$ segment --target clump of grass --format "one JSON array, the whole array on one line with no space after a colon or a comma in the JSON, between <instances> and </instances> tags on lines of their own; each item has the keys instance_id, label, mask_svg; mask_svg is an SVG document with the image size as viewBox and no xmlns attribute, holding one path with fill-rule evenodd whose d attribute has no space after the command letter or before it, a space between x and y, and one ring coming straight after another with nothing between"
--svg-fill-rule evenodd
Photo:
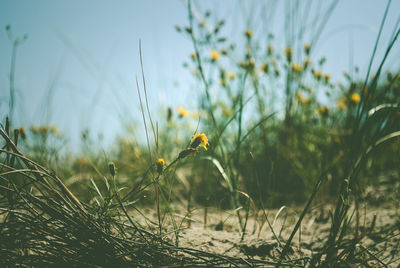
<instances>
[{"instance_id":1,"label":"clump of grass","mask_svg":"<svg viewBox=\"0 0 400 268\"><path fill-rule=\"evenodd\" d=\"M235 266L244 265L262 266L276 264L267 261L233 258L209 253L197 250L177 247L165 240L162 235L150 232L141 226L136 219L129 216L124 207L130 204L123 202L124 198L119 196L120 192L115 179L116 173L116 166L111 162L109 168L111 179L104 179L109 191L106 195L102 194L95 183L93 183L103 204L100 211L96 206L83 203L69 190L57 175L23 155L17 147L17 136L12 140L4 129L0 127L0 133L8 150L2 148L0 152L1 159L8 161L1 164L0 231L3 239L0 240L0 263L4 266L16 265L29 266L45 266L58 265L100 267L115 266L119 267L144 266L204 266L231 265ZM192 150L199 145L192 143Z\"/></svg>"}]
</instances>

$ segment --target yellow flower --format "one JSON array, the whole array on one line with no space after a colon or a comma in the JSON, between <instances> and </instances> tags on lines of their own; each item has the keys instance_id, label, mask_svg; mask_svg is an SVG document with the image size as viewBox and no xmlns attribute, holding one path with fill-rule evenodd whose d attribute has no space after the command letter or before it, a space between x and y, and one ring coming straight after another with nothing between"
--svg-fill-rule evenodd
<instances>
[{"instance_id":1,"label":"yellow flower","mask_svg":"<svg viewBox=\"0 0 400 268\"><path fill-rule=\"evenodd\" d=\"M341 98L337 103L337 107L342 110L345 110L347 107L346 102L346 98L344 97L345 98Z\"/></svg>"},{"instance_id":2,"label":"yellow flower","mask_svg":"<svg viewBox=\"0 0 400 268\"><path fill-rule=\"evenodd\" d=\"M26 138L26 131L24 126L22 126L19 128L19 132L23 140L24 139Z\"/></svg>"},{"instance_id":3,"label":"yellow flower","mask_svg":"<svg viewBox=\"0 0 400 268\"><path fill-rule=\"evenodd\" d=\"M247 30L246 30L245 34L247 38L251 38L253 34L253 31L249 29Z\"/></svg>"},{"instance_id":4,"label":"yellow flower","mask_svg":"<svg viewBox=\"0 0 400 268\"><path fill-rule=\"evenodd\" d=\"M233 79L236 78L236 74L232 72L228 72L227 75L229 79Z\"/></svg>"},{"instance_id":5,"label":"yellow flower","mask_svg":"<svg viewBox=\"0 0 400 268\"><path fill-rule=\"evenodd\" d=\"M325 117L329 115L329 108L326 106L321 106L317 109L315 110L317 111L315 111L318 116L321 117Z\"/></svg>"},{"instance_id":6,"label":"yellow flower","mask_svg":"<svg viewBox=\"0 0 400 268\"><path fill-rule=\"evenodd\" d=\"M220 55L217 50L212 49L210 53L211 57L210 55L212 61L218 61L220 57Z\"/></svg>"},{"instance_id":7,"label":"yellow flower","mask_svg":"<svg viewBox=\"0 0 400 268\"><path fill-rule=\"evenodd\" d=\"M309 99L304 97L301 93L302 92L297 92L296 95L297 100L303 105L305 105L309 103Z\"/></svg>"},{"instance_id":8,"label":"yellow flower","mask_svg":"<svg viewBox=\"0 0 400 268\"><path fill-rule=\"evenodd\" d=\"M293 63L291 65L291 69L296 72L300 72L303 71L303 66L299 64Z\"/></svg>"},{"instance_id":9,"label":"yellow flower","mask_svg":"<svg viewBox=\"0 0 400 268\"><path fill-rule=\"evenodd\" d=\"M182 117L190 116L189 115L189 111L188 111L182 107L178 107L177 111L179 116Z\"/></svg>"},{"instance_id":10,"label":"yellow flower","mask_svg":"<svg viewBox=\"0 0 400 268\"><path fill-rule=\"evenodd\" d=\"M268 73L268 64L267 63L263 63L260 67L260 70L264 73Z\"/></svg>"},{"instance_id":11,"label":"yellow flower","mask_svg":"<svg viewBox=\"0 0 400 268\"><path fill-rule=\"evenodd\" d=\"M205 148L206 151L207 149L207 145L209 145L207 136L203 133L197 133L192 137L191 142L192 142L190 146L192 148L197 148L199 145Z\"/></svg>"},{"instance_id":12,"label":"yellow flower","mask_svg":"<svg viewBox=\"0 0 400 268\"><path fill-rule=\"evenodd\" d=\"M56 137L59 137L60 136L60 132L59 132L57 127L53 125L48 127L50 128L49 129L52 134Z\"/></svg>"},{"instance_id":13,"label":"yellow flower","mask_svg":"<svg viewBox=\"0 0 400 268\"><path fill-rule=\"evenodd\" d=\"M286 57L289 62L290 62L292 58L293 50L291 47L287 47L289 48L286 48L284 52L285 52Z\"/></svg>"},{"instance_id":14,"label":"yellow flower","mask_svg":"<svg viewBox=\"0 0 400 268\"><path fill-rule=\"evenodd\" d=\"M316 78L318 80L320 80L321 79L323 75L321 71L314 71L313 69L312 73L315 79Z\"/></svg>"},{"instance_id":15,"label":"yellow flower","mask_svg":"<svg viewBox=\"0 0 400 268\"><path fill-rule=\"evenodd\" d=\"M196 59L196 53L191 53L190 55L191 59L194 59L192 60Z\"/></svg>"},{"instance_id":16,"label":"yellow flower","mask_svg":"<svg viewBox=\"0 0 400 268\"><path fill-rule=\"evenodd\" d=\"M307 55L311 52L310 51L311 45L308 43L307 42L304 46L305 52Z\"/></svg>"},{"instance_id":17,"label":"yellow flower","mask_svg":"<svg viewBox=\"0 0 400 268\"><path fill-rule=\"evenodd\" d=\"M162 158L158 158L156 162L157 167L157 171L158 173L162 173L163 169L163 168L165 165L165 160Z\"/></svg>"},{"instance_id":18,"label":"yellow flower","mask_svg":"<svg viewBox=\"0 0 400 268\"><path fill-rule=\"evenodd\" d=\"M355 103L359 103L361 99L360 95L357 93L353 93L351 96L351 100Z\"/></svg>"},{"instance_id":19,"label":"yellow flower","mask_svg":"<svg viewBox=\"0 0 400 268\"><path fill-rule=\"evenodd\" d=\"M233 115L233 111L231 109L227 108L225 108L224 110L223 108L222 114L227 117L231 117Z\"/></svg>"},{"instance_id":20,"label":"yellow flower","mask_svg":"<svg viewBox=\"0 0 400 268\"><path fill-rule=\"evenodd\" d=\"M272 55L272 54L274 50L274 47L271 43L270 45L269 43L267 52L269 56Z\"/></svg>"},{"instance_id":21,"label":"yellow flower","mask_svg":"<svg viewBox=\"0 0 400 268\"><path fill-rule=\"evenodd\" d=\"M326 83L329 83L331 76L330 74L323 74L323 76L325 80Z\"/></svg>"}]
</instances>

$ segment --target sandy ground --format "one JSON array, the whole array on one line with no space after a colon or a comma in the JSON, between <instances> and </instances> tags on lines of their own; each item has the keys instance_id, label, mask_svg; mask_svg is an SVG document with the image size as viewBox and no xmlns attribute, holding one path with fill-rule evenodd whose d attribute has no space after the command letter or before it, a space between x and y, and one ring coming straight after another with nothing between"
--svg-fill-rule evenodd
<instances>
[{"instance_id":1,"label":"sandy ground","mask_svg":"<svg viewBox=\"0 0 400 268\"><path fill-rule=\"evenodd\" d=\"M197 249L213 253L226 255L234 257L266 259L279 256L279 243L284 243L289 237L303 207L291 208L284 207L278 210L258 211L258 217L252 213L248 218L245 235L240 229L238 217L234 211L223 211L211 208L207 209L207 219L205 225L205 208L196 208L191 211L190 222L182 207L176 206L174 211L181 211L174 214L176 223L179 229L178 236L178 246ZM361 230L365 230L366 234L359 244L358 250L362 251L371 258L373 254L390 267L398 267L400 263L400 211L392 205L380 205L379 207L367 206L362 206L360 210L360 222ZM292 259L310 258L323 247L328 236L330 225L329 211L334 211L331 206L320 206L312 208L303 221L300 229L295 236L292 243L293 247L290 255ZM176 231L163 229L165 233L171 232L168 236L176 244ZM152 215L155 222L157 218L154 210L147 208L145 214ZM173 226L166 215L163 226ZM371 262L372 268L381 263ZM242 210L241 215L244 224L245 214ZM266 221L266 215L271 225L272 230Z\"/></svg>"}]
</instances>

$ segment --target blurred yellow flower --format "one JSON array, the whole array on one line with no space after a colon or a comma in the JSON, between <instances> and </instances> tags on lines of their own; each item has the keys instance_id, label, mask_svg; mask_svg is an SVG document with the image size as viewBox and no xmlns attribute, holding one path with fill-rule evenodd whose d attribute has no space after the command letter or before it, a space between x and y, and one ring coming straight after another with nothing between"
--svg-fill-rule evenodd
<instances>
[{"instance_id":1,"label":"blurred yellow flower","mask_svg":"<svg viewBox=\"0 0 400 268\"><path fill-rule=\"evenodd\" d=\"M222 114L227 117L231 117L233 114L233 113L232 109L226 108L224 110L223 108Z\"/></svg>"},{"instance_id":2,"label":"blurred yellow flower","mask_svg":"<svg viewBox=\"0 0 400 268\"><path fill-rule=\"evenodd\" d=\"M189 111L188 111L182 107L178 107L177 111L179 116L181 117L185 117L189 116L190 112L189 114Z\"/></svg>"},{"instance_id":3,"label":"blurred yellow flower","mask_svg":"<svg viewBox=\"0 0 400 268\"><path fill-rule=\"evenodd\" d=\"M289 48L286 48L284 52L288 61L290 62L292 58L293 50L291 47L287 47Z\"/></svg>"},{"instance_id":4,"label":"blurred yellow flower","mask_svg":"<svg viewBox=\"0 0 400 268\"><path fill-rule=\"evenodd\" d=\"M323 76L325 80L326 83L329 83L331 76L330 74L323 74Z\"/></svg>"},{"instance_id":5,"label":"blurred yellow flower","mask_svg":"<svg viewBox=\"0 0 400 268\"><path fill-rule=\"evenodd\" d=\"M269 72L268 71L268 64L267 63L263 63L260 67L260 70L265 73Z\"/></svg>"},{"instance_id":6,"label":"blurred yellow flower","mask_svg":"<svg viewBox=\"0 0 400 268\"><path fill-rule=\"evenodd\" d=\"M344 97L340 99L337 103L337 107L342 110L345 110L347 107L346 102L346 98Z\"/></svg>"},{"instance_id":7,"label":"blurred yellow flower","mask_svg":"<svg viewBox=\"0 0 400 268\"><path fill-rule=\"evenodd\" d=\"M296 95L296 99L303 105L305 105L309 103L309 99L304 97L301 92L297 92Z\"/></svg>"},{"instance_id":8,"label":"blurred yellow flower","mask_svg":"<svg viewBox=\"0 0 400 268\"><path fill-rule=\"evenodd\" d=\"M56 137L59 137L60 135L58 128L55 126L53 125L49 127L50 132Z\"/></svg>"},{"instance_id":9,"label":"blurred yellow flower","mask_svg":"<svg viewBox=\"0 0 400 268\"><path fill-rule=\"evenodd\" d=\"M191 53L190 55L191 59L194 59L192 60L196 59L196 53Z\"/></svg>"},{"instance_id":10,"label":"blurred yellow flower","mask_svg":"<svg viewBox=\"0 0 400 268\"><path fill-rule=\"evenodd\" d=\"M236 78L236 74L232 72L228 72L227 75L229 79L233 79Z\"/></svg>"},{"instance_id":11,"label":"blurred yellow flower","mask_svg":"<svg viewBox=\"0 0 400 268\"><path fill-rule=\"evenodd\" d=\"M199 118L199 116L200 116L198 112L192 112L191 117L194 118Z\"/></svg>"},{"instance_id":12,"label":"blurred yellow flower","mask_svg":"<svg viewBox=\"0 0 400 268\"><path fill-rule=\"evenodd\" d=\"M315 79L316 78L318 80L320 80L321 79L323 75L321 71L317 71L313 70L312 73Z\"/></svg>"},{"instance_id":13,"label":"blurred yellow flower","mask_svg":"<svg viewBox=\"0 0 400 268\"><path fill-rule=\"evenodd\" d=\"M361 99L360 95L357 93L353 93L351 96L351 100L355 103L359 103Z\"/></svg>"},{"instance_id":14,"label":"blurred yellow flower","mask_svg":"<svg viewBox=\"0 0 400 268\"><path fill-rule=\"evenodd\" d=\"M305 53L308 55L310 52L311 45L308 43L307 42L304 46Z\"/></svg>"},{"instance_id":15,"label":"blurred yellow flower","mask_svg":"<svg viewBox=\"0 0 400 268\"><path fill-rule=\"evenodd\" d=\"M158 158L160 159L157 159L156 163L157 167L157 171L158 173L162 173L163 169L163 168L165 165L165 160L162 158Z\"/></svg>"},{"instance_id":16,"label":"blurred yellow flower","mask_svg":"<svg viewBox=\"0 0 400 268\"><path fill-rule=\"evenodd\" d=\"M268 55L272 55L272 54L274 50L274 46L271 44L269 44L268 47L267 51Z\"/></svg>"},{"instance_id":17,"label":"blurred yellow flower","mask_svg":"<svg viewBox=\"0 0 400 268\"><path fill-rule=\"evenodd\" d=\"M300 72L303 71L303 66L301 65L296 63L292 63L291 65L291 69L296 72Z\"/></svg>"},{"instance_id":18,"label":"blurred yellow flower","mask_svg":"<svg viewBox=\"0 0 400 268\"><path fill-rule=\"evenodd\" d=\"M24 139L26 138L26 131L24 126L22 126L19 128L19 132L23 140Z\"/></svg>"},{"instance_id":19,"label":"blurred yellow flower","mask_svg":"<svg viewBox=\"0 0 400 268\"><path fill-rule=\"evenodd\" d=\"M329 108L326 106L321 106L317 109L315 110L317 111L315 111L318 116L321 117L325 117L329 115Z\"/></svg>"},{"instance_id":20,"label":"blurred yellow flower","mask_svg":"<svg viewBox=\"0 0 400 268\"><path fill-rule=\"evenodd\" d=\"M214 61L218 61L220 57L220 55L217 50L212 49L210 53L211 60Z\"/></svg>"},{"instance_id":21,"label":"blurred yellow flower","mask_svg":"<svg viewBox=\"0 0 400 268\"><path fill-rule=\"evenodd\" d=\"M248 30L247 29L245 33L246 37L251 38L253 34L253 31L249 29Z\"/></svg>"},{"instance_id":22,"label":"blurred yellow flower","mask_svg":"<svg viewBox=\"0 0 400 268\"><path fill-rule=\"evenodd\" d=\"M192 148L197 148L199 145L205 148L206 151L207 149L207 145L209 145L207 136L203 133L197 133L192 137L191 142L192 142L190 146Z\"/></svg>"}]
</instances>

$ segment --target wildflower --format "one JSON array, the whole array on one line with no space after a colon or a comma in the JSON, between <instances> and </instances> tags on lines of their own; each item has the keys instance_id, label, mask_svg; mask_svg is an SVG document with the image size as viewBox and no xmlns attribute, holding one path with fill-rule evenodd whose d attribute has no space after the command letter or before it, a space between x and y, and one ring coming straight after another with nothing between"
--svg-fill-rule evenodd
<instances>
[{"instance_id":1,"label":"wildflower","mask_svg":"<svg viewBox=\"0 0 400 268\"><path fill-rule=\"evenodd\" d=\"M300 72L303 71L303 66L301 65L296 63L292 63L291 65L291 69L296 72Z\"/></svg>"},{"instance_id":2,"label":"wildflower","mask_svg":"<svg viewBox=\"0 0 400 268\"><path fill-rule=\"evenodd\" d=\"M26 137L26 131L24 126L22 126L19 128L19 132L20 134L22 139L25 139Z\"/></svg>"},{"instance_id":3,"label":"wildflower","mask_svg":"<svg viewBox=\"0 0 400 268\"><path fill-rule=\"evenodd\" d=\"M196 59L196 52L195 54L194 52L190 54L190 56L192 60Z\"/></svg>"},{"instance_id":4,"label":"wildflower","mask_svg":"<svg viewBox=\"0 0 400 268\"><path fill-rule=\"evenodd\" d=\"M274 46L271 44L269 44L268 47L267 52L268 56L272 55L272 54L274 50Z\"/></svg>"},{"instance_id":5,"label":"wildflower","mask_svg":"<svg viewBox=\"0 0 400 268\"><path fill-rule=\"evenodd\" d=\"M315 111L318 116L321 117L327 117L329 114L329 108L326 106L321 106L317 109L315 110L317 111Z\"/></svg>"},{"instance_id":6,"label":"wildflower","mask_svg":"<svg viewBox=\"0 0 400 268\"><path fill-rule=\"evenodd\" d=\"M323 77L326 83L329 83L331 76L330 74L323 74Z\"/></svg>"},{"instance_id":7,"label":"wildflower","mask_svg":"<svg viewBox=\"0 0 400 268\"><path fill-rule=\"evenodd\" d=\"M222 114L227 117L231 117L233 114L233 113L232 109L226 108L224 110L223 108Z\"/></svg>"},{"instance_id":8,"label":"wildflower","mask_svg":"<svg viewBox=\"0 0 400 268\"><path fill-rule=\"evenodd\" d=\"M251 38L253 34L253 31L249 29L247 30L246 30L245 34L247 38Z\"/></svg>"},{"instance_id":9,"label":"wildflower","mask_svg":"<svg viewBox=\"0 0 400 268\"><path fill-rule=\"evenodd\" d=\"M197 133L192 137L191 142L192 142L190 146L190 147L196 149L199 145L205 148L206 151L207 149L207 145L209 145L207 136L203 133Z\"/></svg>"},{"instance_id":10,"label":"wildflower","mask_svg":"<svg viewBox=\"0 0 400 268\"><path fill-rule=\"evenodd\" d=\"M337 107L341 110L345 110L347 107L346 102L346 98L344 97L345 98L341 98L337 103Z\"/></svg>"},{"instance_id":11,"label":"wildflower","mask_svg":"<svg viewBox=\"0 0 400 268\"><path fill-rule=\"evenodd\" d=\"M212 49L210 53L211 57L210 55L212 61L214 62L219 60L220 56L220 55L217 50Z\"/></svg>"},{"instance_id":12,"label":"wildflower","mask_svg":"<svg viewBox=\"0 0 400 268\"><path fill-rule=\"evenodd\" d=\"M162 158L158 158L156 162L157 170L158 173L161 174L163 170L163 168L165 165L165 160Z\"/></svg>"},{"instance_id":13,"label":"wildflower","mask_svg":"<svg viewBox=\"0 0 400 268\"><path fill-rule=\"evenodd\" d=\"M192 118L199 118L199 113L197 112L193 112L191 115Z\"/></svg>"},{"instance_id":14,"label":"wildflower","mask_svg":"<svg viewBox=\"0 0 400 268\"><path fill-rule=\"evenodd\" d=\"M245 69L252 70L254 68L255 64L255 63L254 59L250 59L249 61L245 62L243 62L239 63L239 66Z\"/></svg>"},{"instance_id":15,"label":"wildflower","mask_svg":"<svg viewBox=\"0 0 400 268\"><path fill-rule=\"evenodd\" d=\"M232 79L236 78L236 74L232 72L227 72L227 75L229 79L234 80Z\"/></svg>"},{"instance_id":16,"label":"wildflower","mask_svg":"<svg viewBox=\"0 0 400 268\"><path fill-rule=\"evenodd\" d=\"M286 48L284 52L288 61L290 62L292 59L293 49L291 47L287 47L289 48Z\"/></svg>"},{"instance_id":17,"label":"wildflower","mask_svg":"<svg viewBox=\"0 0 400 268\"><path fill-rule=\"evenodd\" d=\"M323 75L321 71L317 71L313 70L312 73L315 79L320 80L321 79Z\"/></svg>"},{"instance_id":18,"label":"wildflower","mask_svg":"<svg viewBox=\"0 0 400 268\"><path fill-rule=\"evenodd\" d=\"M305 53L308 55L309 55L311 46L309 43L306 43L304 46Z\"/></svg>"},{"instance_id":19,"label":"wildflower","mask_svg":"<svg viewBox=\"0 0 400 268\"><path fill-rule=\"evenodd\" d=\"M260 70L264 73L268 73L268 64L267 63L263 63L260 67Z\"/></svg>"},{"instance_id":20,"label":"wildflower","mask_svg":"<svg viewBox=\"0 0 400 268\"><path fill-rule=\"evenodd\" d=\"M297 100L303 105L305 105L309 103L309 99L304 97L301 93L302 92L297 92L296 95Z\"/></svg>"},{"instance_id":21,"label":"wildflower","mask_svg":"<svg viewBox=\"0 0 400 268\"><path fill-rule=\"evenodd\" d=\"M60 135L60 133L57 127L53 125L54 126L49 126L49 129L50 131L55 137L59 137Z\"/></svg>"},{"instance_id":22,"label":"wildflower","mask_svg":"<svg viewBox=\"0 0 400 268\"><path fill-rule=\"evenodd\" d=\"M189 111L188 111L182 107L178 107L177 111L179 116L181 117L185 117L189 116Z\"/></svg>"},{"instance_id":23,"label":"wildflower","mask_svg":"<svg viewBox=\"0 0 400 268\"><path fill-rule=\"evenodd\" d=\"M357 93L353 93L351 96L351 100L355 103L359 103L361 99L360 95Z\"/></svg>"}]
</instances>

